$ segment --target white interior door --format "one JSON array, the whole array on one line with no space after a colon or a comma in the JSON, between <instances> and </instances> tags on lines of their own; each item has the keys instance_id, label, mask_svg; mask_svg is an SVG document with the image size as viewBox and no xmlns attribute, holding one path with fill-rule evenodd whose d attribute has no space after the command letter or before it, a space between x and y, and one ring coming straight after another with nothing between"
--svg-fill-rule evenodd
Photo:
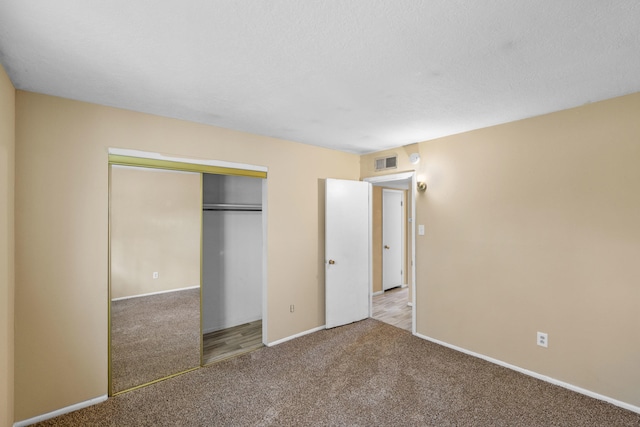
<instances>
[{"instance_id":1,"label":"white interior door","mask_svg":"<svg viewBox=\"0 0 640 427\"><path fill-rule=\"evenodd\" d=\"M382 232L383 238L382 261L383 259L383 290L403 285L403 227L404 212L403 201L403 191L383 189L382 193L383 205L383 212L382 216L383 228Z\"/></svg>"},{"instance_id":2,"label":"white interior door","mask_svg":"<svg viewBox=\"0 0 640 427\"><path fill-rule=\"evenodd\" d=\"M370 299L370 248L369 244L371 213L370 203L371 197L371 185L366 182L331 179L326 179L325 231L325 279L326 329L358 321L369 317Z\"/></svg>"}]
</instances>

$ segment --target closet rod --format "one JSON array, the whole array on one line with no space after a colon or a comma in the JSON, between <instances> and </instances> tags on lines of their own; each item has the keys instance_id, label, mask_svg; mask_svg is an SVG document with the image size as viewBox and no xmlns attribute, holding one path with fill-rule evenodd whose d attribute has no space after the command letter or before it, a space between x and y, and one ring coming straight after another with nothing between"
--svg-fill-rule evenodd
<instances>
[{"instance_id":1,"label":"closet rod","mask_svg":"<svg viewBox=\"0 0 640 427\"><path fill-rule=\"evenodd\" d=\"M262 206L258 204L228 204L217 203L213 204L203 204L203 210L206 211L262 211Z\"/></svg>"}]
</instances>

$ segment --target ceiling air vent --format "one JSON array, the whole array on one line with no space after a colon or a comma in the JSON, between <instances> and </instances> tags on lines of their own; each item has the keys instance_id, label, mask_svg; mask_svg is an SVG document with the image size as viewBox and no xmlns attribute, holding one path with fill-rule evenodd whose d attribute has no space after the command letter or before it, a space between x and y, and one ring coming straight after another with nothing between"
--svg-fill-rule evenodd
<instances>
[{"instance_id":1,"label":"ceiling air vent","mask_svg":"<svg viewBox=\"0 0 640 427\"><path fill-rule=\"evenodd\" d=\"M397 166L397 155L393 155L393 156L383 158L379 158L375 159L375 170L377 171L396 168Z\"/></svg>"}]
</instances>

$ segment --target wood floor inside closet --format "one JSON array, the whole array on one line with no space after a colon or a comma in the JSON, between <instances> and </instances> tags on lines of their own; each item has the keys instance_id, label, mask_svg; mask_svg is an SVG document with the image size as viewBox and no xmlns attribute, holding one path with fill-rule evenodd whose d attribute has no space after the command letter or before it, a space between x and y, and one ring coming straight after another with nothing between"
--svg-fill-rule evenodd
<instances>
[{"instance_id":1,"label":"wood floor inside closet","mask_svg":"<svg viewBox=\"0 0 640 427\"><path fill-rule=\"evenodd\" d=\"M203 365L204 365L252 351L263 346L262 341L262 319L256 321L217 331L205 334L203 341Z\"/></svg>"}]
</instances>

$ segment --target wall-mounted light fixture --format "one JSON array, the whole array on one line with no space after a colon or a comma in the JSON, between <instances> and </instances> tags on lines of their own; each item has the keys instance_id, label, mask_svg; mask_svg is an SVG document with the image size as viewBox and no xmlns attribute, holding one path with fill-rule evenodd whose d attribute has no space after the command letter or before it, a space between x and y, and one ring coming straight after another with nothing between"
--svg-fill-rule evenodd
<instances>
[{"instance_id":1,"label":"wall-mounted light fixture","mask_svg":"<svg viewBox=\"0 0 640 427\"><path fill-rule=\"evenodd\" d=\"M418 191L423 192L425 192L427 188L427 184L426 183L422 181L418 181L417 183L417 187Z\"/></svg>"}]
</instances>

